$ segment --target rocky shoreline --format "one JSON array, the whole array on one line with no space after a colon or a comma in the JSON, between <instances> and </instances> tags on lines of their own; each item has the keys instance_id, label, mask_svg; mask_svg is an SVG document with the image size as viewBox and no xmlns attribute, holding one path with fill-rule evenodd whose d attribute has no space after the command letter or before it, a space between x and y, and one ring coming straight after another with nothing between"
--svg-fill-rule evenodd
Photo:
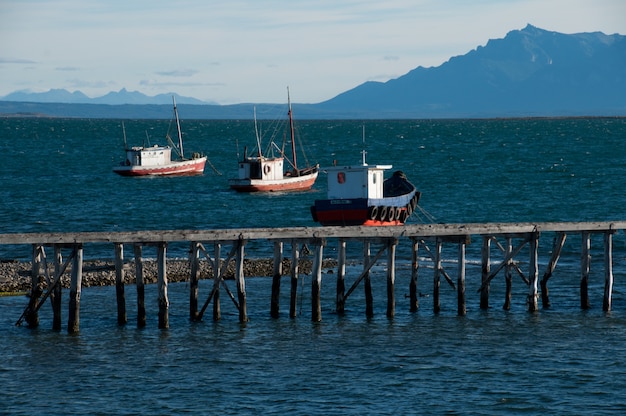
<instances>
[{"instance_id":1,"label":"rocky shoreline","mask_svg":"<svg viewBox=\"0 0 626 416\"><path fill-rule=\"evenodd\" d=\"M0 264L0 294L17 294L30 292L32 283L31 275L32 263L9 260L3 260ZM82 287L115 285L115 268L113 260L85 260L83 264ZM273 259L244 259L244 277L254 277L273 276ZM167 260L167 274L168 282L175 282L188 281L190 274L189 262L185 260ZM157 271L156 262L143 260L144 284L157 283ZM135 284L135 267L132 260L124 263L124 284ZM200 261L199 279L213 279L213 270L207 261ZM299 274L310 274L312 269L312 260L302 259L299 262ZM69 289L71 264L61 278L61 286ZM225 271L225 279L234 279L235 264L232 260ZM332 269L336 264L336 260L324 259L322 269ZM290 271L291 261L283 258L283 275L288 275ZM39 282L41 289L45 291L47 287L45 274L42 270ZM48 264L48 274L52 280L54 275L53 264Z\"/></svg>"}]
</instances>

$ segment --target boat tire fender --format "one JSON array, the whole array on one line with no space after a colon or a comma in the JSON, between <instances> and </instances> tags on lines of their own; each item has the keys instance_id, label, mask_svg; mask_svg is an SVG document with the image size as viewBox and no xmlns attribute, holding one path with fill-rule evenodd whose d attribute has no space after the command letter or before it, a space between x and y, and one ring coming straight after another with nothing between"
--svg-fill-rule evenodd
<instances>
[{"instance_id":1,"label":"boat tire fender","mask_svg":"<svg viewBox=\"0 0 626 416\"><path fill-rule=\"evenodd\" d=\"M384 206L382 206L379 211L379 215L378 218L381 222L382 221L386 220L388 211L388 207Z\"/></svg>"},{"instance_id":2,"label":"boat tire fender","mask_svg":"<svg viewBox=\"0 0 626 416\"><path fill-rule=\"evenodd\" d=\"M378 213L379 210L377 206L373 206L369 207L369 215L368 213L369 219L373 220L377 219Z\"/></svg>"},{"instance_id":3,"label":"boat tire fender","mask_svg":"<svg viewBox=\"0 0 626 416\"><path fill-rule=\"evenodd\" d=\"M393 221L394 220L396 215L396 211L394 207L388 207L387 218L385 218L389 221Z\"/></svg>"},{"instance_id":4,"label":"boat tire fender","mask_svg":"<svg viewBox=\"0 0 626 416\"><path fill-rule=\"evenodd\" d=\"M409 215L407 210L400 210L399 220L401 223L405 223Z\"/></svg>"},{"instance_id":5,"label":"boat tire fender","mask_svg":"<svg viewBox=\"0 0 626 416\"><path fill-rule=\"evenodd\" d=\"M271 169L272 168L268 165L265 165L263 169L263 170L266 175L270 173Z\"/></svg>"}]
</instances>

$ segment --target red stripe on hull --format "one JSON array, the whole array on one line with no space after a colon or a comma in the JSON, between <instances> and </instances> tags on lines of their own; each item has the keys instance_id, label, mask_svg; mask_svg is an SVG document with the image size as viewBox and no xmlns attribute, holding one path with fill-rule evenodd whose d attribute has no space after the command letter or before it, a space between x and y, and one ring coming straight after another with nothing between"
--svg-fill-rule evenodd
<instances>
[{"instance_id":1,"label":"red stripe on hull","mask_svg":"<svg viewBox=\"0 0 626 416\"><path fill-rule=\"evenodd\" d=\"M333 210L329 211L316 212L316 221L325 226L361 225L366 226L394 226L403 225L404 222L397 220L386 221L368 219L368 210Z\"/></svg>"},{"instance_id":2,"label":"red stripe on hull","mask_svg":"<svg viewBox=\"0 0 626 416\"><path fill-rule=\"evenodd\" d=\"M147 167L131 166L121 166L113 169L114 172L122 176L187 176L203 174L206 161L205 157L191 163L183 162L177 164L168 166L145 168Z\"/></svg>"},{"instance_id":3,"label":"red stripe on hull","mask_svg":"<svg viewBox=\"0 0 626 416\"><path fill-rule=\"evenodd\" d=\"M269 192L302 191L311 189L316 179L317 175L310 175L314 177L299 181L292 181L284 183L273 183L267 184L260 180L244 180L237 182L237 180L231 182L230 187L239 192Z\"/></svg>"}]
</instances>

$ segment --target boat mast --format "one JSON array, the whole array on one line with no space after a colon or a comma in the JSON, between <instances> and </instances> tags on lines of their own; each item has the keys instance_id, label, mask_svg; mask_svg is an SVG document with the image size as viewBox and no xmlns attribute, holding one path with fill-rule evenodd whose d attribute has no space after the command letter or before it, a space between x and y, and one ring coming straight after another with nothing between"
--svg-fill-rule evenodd
<instances>
[{"instance_id":1,"label":"boat mast","mask_svg":"<svg viewBox=\"0 0 626 416\"><path fill-rule=\"evenodd\" d=\"M124 121L122 121L123 136L124 144L124 149L125 151L128 150L127 141L126 133L125 128Z\"/></svg>"},{"instance_id":2,"label":"boat mast","mask_svg":"<svg viewBox=\"0 0 626 416\"><path fill-rule=\"evenodd\" d=\"M255 132L257 143L258 153L259 161L262 157L262 155L261 142L260 137L258 129L256 113L256 107L255 105L253 109L254 111L254 120Z\"/></svg>"},{"instance_id":3,"label":"boat mast","mask_svg":"<svg viewBox=\"0 0 626 416\"><path fill-rule=\"evenodd\" d=\"M296 156L295 138L293 122L292 113L291 103L290 100L289 87L287 87L288 97L288 112L290 128L290 135L292 151L292 156L293 160L292 160L295 172L297 173L298 172Z\"/></svg>"},{"instance_id":4,"label":"boat mast","mask_svg":"<svg viewBox=\"0 0 626 416\"><path fill-rule=\"evenodd\" d=\"M172 96L173 100L174 111L176 120L178 137L179 143L179 147L181 159L184 159L183 145L181 129L177 110L175 98L176 97Z\"/></svg>"}]
</instances>

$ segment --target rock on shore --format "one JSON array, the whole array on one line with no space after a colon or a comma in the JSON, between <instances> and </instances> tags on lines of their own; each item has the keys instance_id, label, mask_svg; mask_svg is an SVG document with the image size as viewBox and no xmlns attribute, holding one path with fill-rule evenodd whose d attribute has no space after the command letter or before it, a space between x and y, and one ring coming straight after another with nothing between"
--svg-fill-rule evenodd
<instances>
[{"instance_id":1,"label":"rock on shore","mask_svg":"<svg viewBox=\"0 0 626 416\"><path fill-rule=\"evenodd\" d=\"M32 279L31 280L32 262L2 261L0 265L0 293L11 293L30 292ZM115 285L115 267L113 261L99 260L85 260L83 264L82 287ZM273 259L244 259L244 276L248 277L257 276L273 276ZM190 274L189 262L185 260L167 260L167 274L168 282L188 281ZM143 260L144 284L157 283L157 271L156 262ZM135 284L135 268L133 260L125 262L124 268L124 283L129 284ZM213 270L207 261L200 261L199 278L204 279L213 278ZM299 274L311 274L312 260L302 259L299 262ZM61 278L62 287L69 288L71 263ZM224 278L229 279L234 279L235 264L232 260L226 269ZM39 280L41 288L45 291L47 287L46 273L42 269ZM289 259L283 259L283 275L289 275L291 262ZM325 259L322 264L323 269L329 269L337 265L335 260ZM50 279L54 279L54 269L53 264L48 264L48 274Z\"/></svg>"}]
</instances>

